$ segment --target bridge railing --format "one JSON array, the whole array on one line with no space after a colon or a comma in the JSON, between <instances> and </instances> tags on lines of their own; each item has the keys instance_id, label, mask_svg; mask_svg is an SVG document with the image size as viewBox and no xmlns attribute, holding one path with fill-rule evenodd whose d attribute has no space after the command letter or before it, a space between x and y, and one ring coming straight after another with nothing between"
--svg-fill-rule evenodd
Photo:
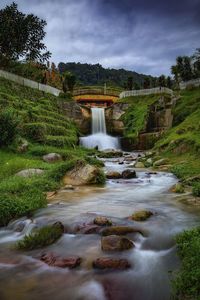
<instances>
[{"instance_id":1,"label":"bridge railing","mask_svg":"<svg viewBox=\"0 0 200 300\"><path fill-rule=\"evenodd\" d=\"M124 91L121 93L120 93L119 97L122 98L133 96L141 96L153 94L166 94L173 95L173 91L171 89L164 87L155 87L157 88L148 89L138 90Z\"/></svg>"},{"instance_id":2,"label":"bridge railing","mask_svg":"<svg viewBox=\"0 0 200 300\"><path fill-rule=\"evenodd\" d=\"M86 94L93 95L103 95L114 96L119 97L120 91L112 89L96 88L87 89L81 88L75 88L73 92L73 96L86 95Z\"/></svg>"},{"instance_id":3,"label":"bridge railing","mask_svg":"<svg viewBox=\"0 0 200 300\"><path fill-rule=\"evenodd\" d=\"M6 79L10 80L24 86L36 89L40 91L41 91L52 94L53 95L58 97L61 92L62 91L51 86L42 84L32 80L27 79L21 76L16 75L12 73L2 70L0 70L0 77L2 77Z\"/></svg>"}]
</instances>

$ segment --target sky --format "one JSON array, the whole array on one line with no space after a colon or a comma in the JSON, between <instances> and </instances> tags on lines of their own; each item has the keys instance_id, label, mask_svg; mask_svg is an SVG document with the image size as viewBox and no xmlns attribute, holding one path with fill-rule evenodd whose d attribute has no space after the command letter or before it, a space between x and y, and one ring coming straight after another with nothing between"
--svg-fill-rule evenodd
<instances>
[{"instance_id":1,"label":"sky","mask_svg":"<svg viewBox=\"0 0 200 300\"><path fill-rule=\"evenodd\" d=\"M45 43L48 49L52 54L51 60L56 63L63 62L100 63L103 67L116 68L123 68L141 73L155 75L170 74L170 68L175 62L177 55L190 55L194 52L196 48L200 48L200 0L120 0L15 0L19 9L25 13L33 13L47 21ZM12 0L0 0L0 9L13 2Z\"/></svg>"}]
</instances>

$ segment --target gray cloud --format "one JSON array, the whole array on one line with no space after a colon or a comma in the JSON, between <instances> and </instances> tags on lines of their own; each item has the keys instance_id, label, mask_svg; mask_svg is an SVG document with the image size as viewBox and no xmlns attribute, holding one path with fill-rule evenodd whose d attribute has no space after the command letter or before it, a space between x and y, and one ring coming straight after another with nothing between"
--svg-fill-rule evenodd
<instances>
[{"instance_id":1,"label":"gray cloud","mask_svg":"<svg viewBox=\"0 0 200 300\"><path fill-rule=\"evenodd\" d=\"M53 54L51 59L57 63L61 61L65 62L70 61L94 63L99 63L106 67L122 68L121 67L143 73L157 75L162 73L169 74L171 65L173 64L177 55L191 54L198 47L200 47L200 4L199 0L183 0L179 3L171 0L166 1L154 0L125 0L121 1L113 0L58 0L60 1L46 0L41 1L37 0L28 1L26 0L15 0L21 10L27 13L31 12L47 20L47 30L46 43L49 49ZM0 8L13 1L1 0Z\"/></svg>"}]
</instances>

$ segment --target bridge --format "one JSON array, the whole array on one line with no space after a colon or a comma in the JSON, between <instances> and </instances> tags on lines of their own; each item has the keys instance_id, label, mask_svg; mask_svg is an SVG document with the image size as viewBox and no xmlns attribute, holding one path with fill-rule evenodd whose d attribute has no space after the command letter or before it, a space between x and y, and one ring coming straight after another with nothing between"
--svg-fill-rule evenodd
<instances>
[{"instance_id":1,"label":"bridge","mask_svg":"<svg viewBox=\"0 0 200 300\"><path fill-rule=\"evenodd\" d=\"M115 89L103 87L96 87L87 88L89 87L77 88L73 91L73 97L76 102L82 105L85 105L91 107L95 106L102 107L109 107L119 99L119 95L121 91L119 89Z\"/></svg>"}]
</instances>

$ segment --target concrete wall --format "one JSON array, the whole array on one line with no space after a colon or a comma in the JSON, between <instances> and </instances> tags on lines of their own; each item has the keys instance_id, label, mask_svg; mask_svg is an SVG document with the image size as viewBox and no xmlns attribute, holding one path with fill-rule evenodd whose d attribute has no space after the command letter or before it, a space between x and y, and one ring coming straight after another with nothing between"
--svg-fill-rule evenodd
<instances>
[{"instance_id":1,"label":"concrete wall","mask_svg":"<svg viewBox=\"0 0 200 300\"><path fill-rule=\"evenodd\" d=\"M55 88L47 85L41 84L37 82L27 79L17 75L13 74L12 73L1 70L0 71L0 77L2 77L9 80L13 81L21 85L32 88L48 93L49 93L55 96L59 96L61 90Z\"/></svg>"},{"instance_id":2,"label":"concrete wall","mask_svg":"<svg viewBox=\"0 0 200 300\"><path fill-rule=\"evenodd\" d=\"M133 96L140 96L154 94L166 94L173 95L173 91L171 89L164 87L157 87L155 88L149 89L137 90L125 91L121 93L119 97L122 98Z\"/></svg>"},{"instance_id":3,"label":"concrete wall","mask_svg":"<svg viewBox=\"0 0 200 300\"><path fill-rule=\"evenodd\" d=\"M185 82L181 82L179 85L180 89L183 90L187 88L187 86L194 85L192 86L199 87L200 85L200 78L192 80Z\"/></svg>"}]
</instances>

